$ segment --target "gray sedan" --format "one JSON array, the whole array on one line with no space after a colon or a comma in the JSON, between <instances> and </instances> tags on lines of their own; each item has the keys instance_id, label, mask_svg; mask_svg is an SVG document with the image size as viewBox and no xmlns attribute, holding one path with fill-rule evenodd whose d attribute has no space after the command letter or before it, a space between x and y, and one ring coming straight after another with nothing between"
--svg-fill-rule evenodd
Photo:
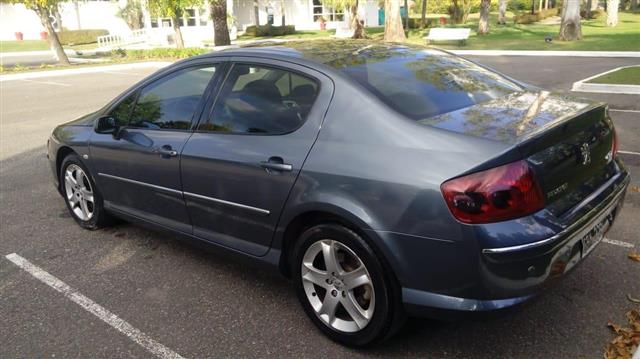
<instances>
[{"instance_id":1,"label":"gray sedan","mask_svg":"<svg viewBox=\"0 0 640 359\"><path fill-rule=\"evenodd\" d=\"M519 304L540 292L552 279L563 276L594 249L618 215L630 177L617 155L617 139L606 105L537 89L445 52L426 47L336 40L226 50L180 61L141 81L99 110L56 128L48 141L48 156L55 184L77 224L87 229L98 229L118 218L178 234L182 238L265 264L292 279L302 306L312 321L329 337L347 345L360 346L385 340L399 328L406 317L497 310Z\"/></svg>"}]
</instances>

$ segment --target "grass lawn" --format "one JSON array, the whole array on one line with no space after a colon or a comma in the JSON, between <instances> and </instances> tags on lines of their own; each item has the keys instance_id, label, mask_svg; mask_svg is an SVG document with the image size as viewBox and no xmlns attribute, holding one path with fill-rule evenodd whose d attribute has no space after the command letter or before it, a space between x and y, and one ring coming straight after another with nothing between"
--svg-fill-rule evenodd
<instances>
[{"instance_id":1,"label":"grass lawn","mask_svg":"<svg viewBox=\"0 0 640 359\"><path fill-rule=\"evenodd\" d=\"M35 51L48 50L49 48L47 41L43 40L24 40L22 41L0 41L0 52L12 52Z\"/></svg>"},{"instance_id":2,"label":"grass lawn","mask_svg":"<svg viewBox=\"0 0 640 359\"><path fill-rule=\"evenodd\" d=\"M567 42L557 40L557 35L559 31L559 25L531 24L527 25L513 24L512 20L505 25L497 25L497 13L492 13L490 17L490 34L479 36L476 33L478 19L477 14L471 15L468 23L459 27L468 27L472 29L471 35L463 49L491 49L514 50L582 50L605 51L640 51L640 13L620 12L619 17L619 24L615 27L609 27L605 25L606 16L596 19L582 21L583 40ZM408 42L425 43L423 38L426 31L411 30ZM434 45L446 48L460 48L457 44L438 43ZM544 41L545 36L551 36L555 39L550 44Z\"/></svg>"},{"instance_id":3,"label":"grass lawn","mask_svg":"<svg viewBox=\"0 0 640 359\"><path fill-rule=\"evenodd\" d=\"M0 52L4 53L7 52L17 52L38 51L49 50L49 46L47 40L25 40L21 41L0 41ZM97 43L92 43L90 44L85 44L68 46L64 46L65 49L84 50L92 49L97 48Z\"/></svg>"},{"instance_id":4,"label":"grass lawn","mask_svg":"<svg viewBox=\"0 0 640 359\"><path fill-rule=\"evenodd\" d=\"M614 84L629 85L640 85L640 66L634 66L621 69L593 79L589 80L588 83Z\"/></svg>"},{"instance_id":5,"label":"grass lawn","mask_svg":"<svg viewBox=\"0 0 640 359\"><path fill-rule=\"evenodd\" d=\"M556 39L560 25L536 24L521 25L511 22L512 13L507 13L508 20L507 25L497 25L497 13L491 13L490 18L490 34L478 36L476 32L478 21L478 14L471 14L467 23L463 25L446 25L453 27L467 27L472 29L471 35L466 45L461 47L457 43L437 42L433 46L452 49L491 49L514 50L582 50L605 51L640 51L640 13L620 12L619 17L619 24L615 27L605 27L606 16L596 19L582 21L582 27L583 39L579 41L565 42ZM300 31L292 35L276 37L260 37L240 36L238 40L273 39L297 39L301 40L323 38L329 38L335 31ZM409 29L407 42L413 43L424 44L428 30ZM367 36L377 40L383 40L383 27L366 29ZM553 37L552 43L545 43L544 39L547 35ZM428 17L437 18L441 15L433 15Z\"/></svg>"}]
</instances>

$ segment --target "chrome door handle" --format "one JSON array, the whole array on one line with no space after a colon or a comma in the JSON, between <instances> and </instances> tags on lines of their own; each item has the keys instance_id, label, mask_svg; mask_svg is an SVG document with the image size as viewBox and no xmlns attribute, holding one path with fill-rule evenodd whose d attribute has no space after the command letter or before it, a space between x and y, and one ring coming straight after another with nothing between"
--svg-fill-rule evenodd
<instances>
[{"instance_id":1,"label":"chrome door handle","mask_svg":"<svg viewBox=\"0 0 640 359\"><path fill-rule=\"evenodd\" d=\"M171 146L166 145L159 148L155 149L154 153L155 152L159 154L163 157L174 157L178 155L177 151L173 150L171 147Z\"/></svg>"},{"instance_id":2,"label":"chrome door handle","mask_svg":"<svg viewBox=\"0 0 640 359\"><path fill-rule=\"evenodd\" d=\"M269 170L284 171L292 171L292 168L293 169L291 164L279 163L270 162L266 161L262 161L261 163L260 161L260 166L264 168Z\"/></svg>"}]
</instances>

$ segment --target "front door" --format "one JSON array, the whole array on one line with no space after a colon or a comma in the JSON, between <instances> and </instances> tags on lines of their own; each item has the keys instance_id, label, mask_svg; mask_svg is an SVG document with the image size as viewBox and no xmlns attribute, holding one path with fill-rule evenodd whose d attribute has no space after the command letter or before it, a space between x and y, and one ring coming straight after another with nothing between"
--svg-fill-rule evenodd
<instances>
[{"instance_id":1,"label":"front door","mask_svg":"<svg viewBox=\"0 0 640 359\"><path fill-rule=\"evenodd\" d=\"M316 138L333 91L332 83L323 75L303 67L290 64L286 67L265 61L261 63L255 62L236 62L229 71L223 87L210 112L202 117L195 132L186 144L182 158L182 176L184 195L196 236L254 255L263 255L268 251L275 227L290 191Z\"/></svg>"},{"instance_id":2,"label":"front door","mask_svg":"<svg viewBox=\"0 0 640 359\"><path fill-rule=\"evenodd\" d=\"M205 64L176 70L144 86L124 99L110 111L110 116L114 117L122 128L116 136L94 133L91 139L90 151L97 176L98 185L104 197L105 207L154 222L161 225L191 234L192 229L182 194L182 188L180 176L180 155L191 133L192 118L198 116L204 105L205 92L212 82L215 72L215 65Z\"/></svg>"}]
</instances>

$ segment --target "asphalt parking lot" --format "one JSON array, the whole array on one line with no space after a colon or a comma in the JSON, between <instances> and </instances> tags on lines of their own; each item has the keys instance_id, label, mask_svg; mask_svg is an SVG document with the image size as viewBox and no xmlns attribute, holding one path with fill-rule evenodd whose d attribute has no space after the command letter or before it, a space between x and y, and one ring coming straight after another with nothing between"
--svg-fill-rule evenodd
<instances>
[{"instance_id":1,"label":"asphalt parking lot","mask_svg":"<svg viewBox=\"0 0 640 359\"><path fill-rule=\"evenodd\" d=\"M633 307L626 295L640 298L640 264L627 259L631 244L640 252L640 158L640 142L640 102L638 96L577 93L573 95L605 100L610 103L621 142L622 157L633 175L624 210L606 237L620 244L602 243L574 272L545 293L513 311L497 317L473 317L453 322L412 319L395 337L381 345L365 350L346 349L326 339L306 317L289 282L273 273L176 241L171 236L127 224L91 233L77 227L51 183L51 175L44 154L44 144L53 127L99 107L132 84L155 70L149 68L1 82L0 128L0 358L31 357L152 357L144 348L6 259L5 254L17 253L174 352L186 357L334 357L359 356L593 358L602 356L602 346L613 337L606 326L608 322L624 323L624 313ZM475 57L479 61L523 81L555 90L568 90L575 81L618 66L637 64L639 59L512 57Z\"/></svg>"}]
</instances>

